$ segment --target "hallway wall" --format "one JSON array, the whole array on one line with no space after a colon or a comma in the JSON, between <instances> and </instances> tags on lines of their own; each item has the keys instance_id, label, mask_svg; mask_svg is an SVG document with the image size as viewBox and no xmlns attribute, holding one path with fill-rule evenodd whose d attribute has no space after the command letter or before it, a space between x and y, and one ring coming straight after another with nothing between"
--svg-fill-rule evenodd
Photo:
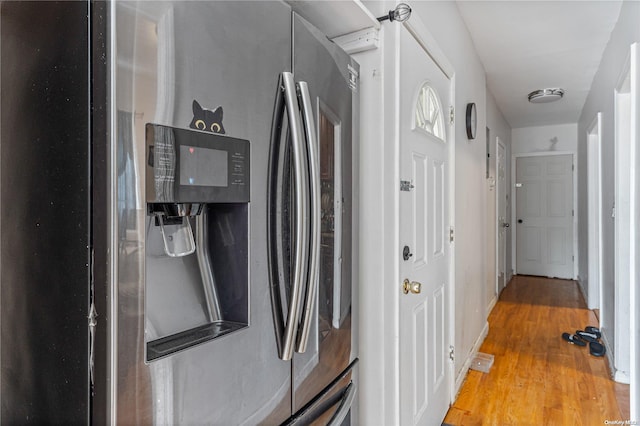
<instances>
[{"instance_id":1,"label":"hallway wall","mask_svg":"<svg viewBox=\"0 0 640 426\"><path fill-rule=\"evenodd\" d=\"M615 345L613 329L615 304L614 289L614 221L612 217L615 190L614 159L615 134L614 129L614 91L628 56L631 43L640 41L640 27L638 23L640 16L640 2L632 1L625 1L622 6L619 20L612 34L603 56L578 122L578 161L580 165L578 175L579 212L585 212L578 217L578 238L580 250L579 257L585 260L580 262L579 276L585 281L584 288L588 288L588 273L586 259L588 259L587 197L588 185L586 165L587 161L587 128L592 123L598 112L602 112L602 126L601 130L602 140L602 232L603 256L601 264L604 286L601 316L601 326L611 350L615 350Z\"/></svg>"},{"instance_id":2,"label":"hallway wall","mask_svg":"<svg viewBox=\"0 0 640 426\"><path fill-rule=\"evenodd\" d=\"M577 124L567 124L514 128L512 132L512 154L519 154L557 151L577 153Z\"/></svg>"}]
</instances>

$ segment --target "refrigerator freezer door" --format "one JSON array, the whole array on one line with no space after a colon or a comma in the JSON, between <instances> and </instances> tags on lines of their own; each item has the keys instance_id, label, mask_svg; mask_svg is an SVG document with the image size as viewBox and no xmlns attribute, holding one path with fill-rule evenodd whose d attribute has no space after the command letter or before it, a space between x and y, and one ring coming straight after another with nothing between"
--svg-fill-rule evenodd
<instances>
[{"instance_id":1,"label":"refrigerator freezer door","mask_svg":"<svg viewBox=\"0 0 640 426\"><path fill-rule=\"evenodd\" d=\"M91 155L89 106L89 2L4 2L0 3L1 104L0 109L0 227L2 235L0 253L0 321L2 341L0 359L0 424L87 424L90 411L90 345L89 328L91 264L91 203L90 161Z\"/></svg>"},{"instance_id":2,"label":"refrigerator freezer door","mask_svg":"<svg viewBox=\"0 0 640 426\"><path fill-rule=\"evenodd\" d=\"M355 419L355 408L354 404L357 396L357 360L350 364L348 368L337 377L324 389L320 393L285 422L283 426L305 425L322 426L347 426L358 423Z\"/></svg>"},{"instance_id":3,"label":"refrigerator freezer door","mask_svg":"<svg viewBox=\"0 0 640 426\"><path fill-rule=\"evenodd\" d=\"M114 197L117 201L117 246L112 249L117 255L117 318L112 319L116 343L112 350L118 375L111 382L116 384L116 424L279 424L291 415L290 363L278 360L271 314L266 249L266 220L267 164L272 114L279 75L291 65L291 24L289 7L279 2L111 2L116 23L114 30L116 57L112 58L115 71L113 111L117 158L112 171L117 177ZM249 265L249 327L156 361L145 363L145 333L153 333L153 322L145 319L145 249L146 219L144 170L149 152L145 152L144 127L149 123L185 128L204 119L194 117L195 101L219 120L207 127L250 142ZM206 302L202 292L174 292L180 299L162 301L187 314L202 315ZM224 232L232 240L233 234Z\"/></svg>"},{"instance_id":4,"label":"refrigerator freezer door","mask_svg":"<svg viewBox=\"0 0 640 426\"><path fill-rule=\"evenodd\" d=\"M293 69L296 82L308 87L311 106L313 110L310 115L315 120L314 125L317 132L319 168L315 177L320 182L320 234L319 279L315 306L312 311L312 319L305 351L294 356L294 411L298 410L320 392L355 359L352 330L352 213L352 168L357 99L357 63L310 24L294 12L293 17Z\"/></svg>"}]
</instances>

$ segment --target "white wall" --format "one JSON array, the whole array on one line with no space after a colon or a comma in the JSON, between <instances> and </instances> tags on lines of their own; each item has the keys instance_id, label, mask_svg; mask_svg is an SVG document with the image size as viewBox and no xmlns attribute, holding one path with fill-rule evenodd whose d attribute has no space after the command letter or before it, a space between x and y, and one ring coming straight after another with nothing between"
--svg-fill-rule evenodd
<instances>
[{"instance_id":1,"label":"white wall","mask_svg":"<svg viewBox=\"0 0 640 426\"><path fill-rule=\"evenodd\" d=\"M604 336L608 343L609 348L615 348L613 328L615 303L614 294L614 227L611 211L613 206L615 189L614 184L614 90L628 56L631 43L640 41L640 2L632 1L623 1L620 17L606 48L578 122L578 164L587 164L587 141L586 130L598 112L602 112L602 207L603 258L600 260L603 273L603 293L601 317L600 321ZM578 230L578 237L581 259L588 259L588 236L587 217L585 213L579 217ZM587 212L587 167L578 167L578 178L579 211ZM640 399L636 385L632 384L632 414L640 413ZM586 262L581 262L579 276L588 278ZM640 361L636 356L635 363L635 372L640 368ZM636 260L637 265L640 260Z\"/></svg>"},{"instance_id":2,"label":"white wall","mask_svg":"<svg viewBox=\"0 0 640 426\"><path fill-rule=\"evenodd\" d=\"M557 151L577 153L577 124L572 124L566 124L518 128L512 129L512 154L536 153L540 152Z\"/></svg>"}]
</instances>

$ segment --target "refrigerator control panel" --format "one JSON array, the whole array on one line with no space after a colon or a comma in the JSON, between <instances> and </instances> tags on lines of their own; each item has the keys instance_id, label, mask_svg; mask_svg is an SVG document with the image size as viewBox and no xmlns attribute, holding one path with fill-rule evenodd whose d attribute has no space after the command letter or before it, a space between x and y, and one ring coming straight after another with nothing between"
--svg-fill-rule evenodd
<instances>
[{"instance_id":1,"label":"refrigerator control panel","mask_svg":"<svg viewBox=\"0 0 640 426\"><path fill-rule=\"evenodd\" d=\"M250 191L250 143L246 140L200 131L172 127L148 123L146 127L146 201L152 203L179 203L188 202L211 203L248 202Z\"/></svg>"}]
</instances>

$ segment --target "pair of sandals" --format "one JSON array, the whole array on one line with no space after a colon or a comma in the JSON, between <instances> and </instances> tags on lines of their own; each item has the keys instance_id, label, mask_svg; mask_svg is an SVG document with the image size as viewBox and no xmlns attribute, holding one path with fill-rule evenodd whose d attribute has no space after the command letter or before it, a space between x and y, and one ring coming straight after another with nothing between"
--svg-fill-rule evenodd
<instances>
[{"instance_id":1,"label":"pair of sandals","mask_svg":"<svg viewBox=\"0 0 640 426\"><path fill-rule=\"evenodd\" d=\"M606 351L604 345L601 344L599 340L601 336L601 331L597 328L592 326L588 326L583 330L577 330L575 334L563 333L561 338L570 343L579 346L584 346L589 345L590 354L599 357L605 356Z\"/></svg>"}]
</instances>

